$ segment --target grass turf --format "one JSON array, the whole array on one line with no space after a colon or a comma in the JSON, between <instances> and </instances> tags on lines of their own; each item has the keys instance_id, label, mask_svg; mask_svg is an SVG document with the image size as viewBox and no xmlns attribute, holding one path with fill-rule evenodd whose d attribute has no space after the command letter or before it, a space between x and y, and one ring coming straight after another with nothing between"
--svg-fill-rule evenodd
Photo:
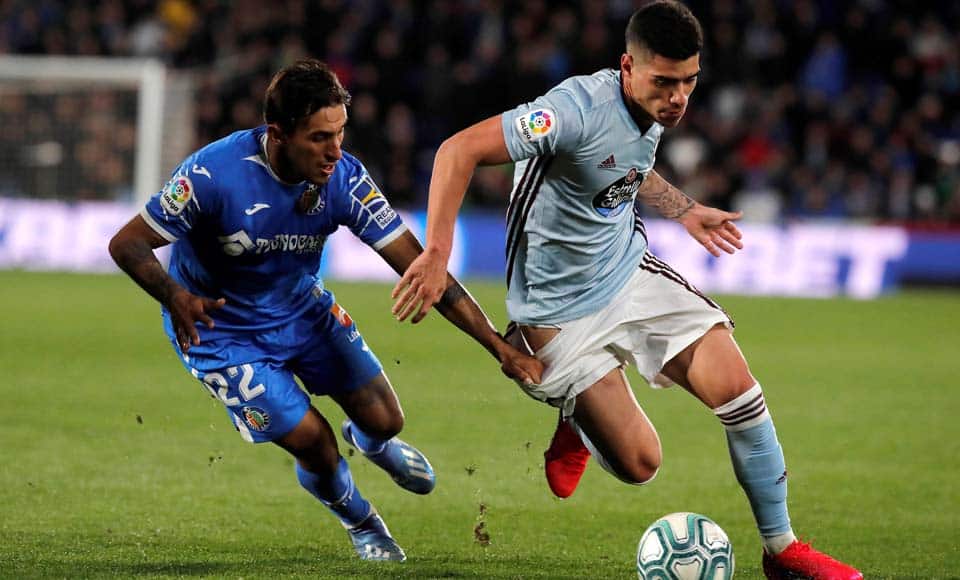
<instances>
[{"instance_id":1,"label":"grass turf","mask_svg":"<svg viewBox=\"0 0 960 580\"><path fill-rule=\"evenodd\" d=\"M417 328L396 323L389 316L389 287L378 285L330 284L379 356L402 400L408 421L403 436L428 454L438 473L438 489L423 498L402 491L373 465L357 456L348 458L360 488L378 507L410 559L404 564L369 564L356 560L344 531L295 481L291 459L278 449L244 443L213 399L182 370L161 330L157 305L124 277L0 272L0 440L4 465L0 473L0 578L182 577L449 578L632 578L635 545L646 525L671 511L697 511L717 520L734 542L738 578L759 578L759 544L745 498L733 478L721 429L707 411L681 390L651 391L631 372L639 400L660 431L665 463L652 485L634 488L618 482L592 463L577 493L567 501L552 499L542 477L542 453L556 419L553 410L530 400L504 378L486 353L435 314ZM868 578L959 578L960 468L959 396L953 383L960 368L960 292L910 292L870 302L729 297L720 300L738 323L737 337L765 391L790 468L790 511L797 532L828 552L860 567ZM499 284L467 284L502 328L504 321ZM327 399L314 401L336 427L343 413Z\"/></svg>"}]
</instances>

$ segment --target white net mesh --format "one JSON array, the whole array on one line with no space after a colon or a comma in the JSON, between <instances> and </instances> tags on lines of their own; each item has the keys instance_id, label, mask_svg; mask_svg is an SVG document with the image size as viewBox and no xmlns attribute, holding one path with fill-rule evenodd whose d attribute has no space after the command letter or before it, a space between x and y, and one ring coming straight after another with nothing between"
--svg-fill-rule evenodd
<instances>
[{"instance_id":1,"label":"white net mesh","mask_svg":"<svg viewBox=\"0 0 960 580\"><path fill-rule=\"evenodd\" d=\"M188 153L193 144L192 83L188 75L171 75L158 62L141 60L37 57L2 57L0 61L0 152L0 197L55 199L71 201L108 200L140 202L159 188L174 165Z\"/></svg>"}]
</instances>

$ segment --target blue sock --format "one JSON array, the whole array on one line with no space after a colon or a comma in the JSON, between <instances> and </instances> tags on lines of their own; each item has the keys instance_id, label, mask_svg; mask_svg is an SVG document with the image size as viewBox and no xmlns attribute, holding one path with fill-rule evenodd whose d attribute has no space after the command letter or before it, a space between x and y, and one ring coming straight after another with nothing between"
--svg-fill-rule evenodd
<instances>
[{"instance_id":1,"label":"blue sock","mask_svg":"<svg viewBox=\"0 0 960 580\"><path fill-rule=\"evenodd\" d=\"M368 455L380 453L385 447L389 440L375 438L367 434L363 431L351 420L349 427L354 440L362 453Z\"/></svg>"},{"instance_id":2,"label":"blue sock","mask_svg":"<svg viewBox=\"0 0 960 580\"><path fill-rule=\"evenodd\" d=\"M756 384L752 388L731 401L713 410L724 425L734 471L749 500L760 534L764 537L793 536L786 504L787 490L787 474L782 449L777 439L772 419L767 409L760 385Z\"/></svg>"},{"instance_id":3,"label":"blue sock","mask_svg":"<svg viewBox=\"0 0 960 580\"><path fill-rule=\"evenodd\" d=\"M318 499L334 513L346 527L353 527L361 523L370 515L372 508L369 502L364 499L355 485L346 460L340 456L337 468L330 479L310 472L301 467L299 462L295 461L296 472L298 480L302 487Z\"/></svg>"}]
</instances>

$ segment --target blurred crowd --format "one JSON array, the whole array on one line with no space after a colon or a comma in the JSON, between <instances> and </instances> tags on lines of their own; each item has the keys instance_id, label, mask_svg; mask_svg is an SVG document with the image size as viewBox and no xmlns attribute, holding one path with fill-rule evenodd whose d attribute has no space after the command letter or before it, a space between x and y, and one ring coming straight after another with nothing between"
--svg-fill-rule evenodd
<instances>
[{"instance_id":1,"label":"blurred crowd","mask_svg":"<svg viewBox=\"0 0 960 580\"><path fill-rule=\"evenodd\" d=\"M0 133L0 196L70 199L74 200L133 199L133 171L135 162L137 93L132 88L121 90L88 90L80 87L53 91L38 90L28 94L20 90L6 92L0 82L0 123L4 128Z\"/></svg>"},{"instance_id":2,"label":"blurred crowd","mask_svg":"<svg viewBox=\"0 0 960 580\"><path fill-rule=\"evenodd\" d=\"M618 66L626 20L642 2L623 0L544 1L448 0L279 0L269 3L246 0L106 0L98 1L8 0L0 4L0 53L86 55L152 56L196 75L196 148L236 129L259 125L261 96L273 71L300 56L314 56L329 62L354 96L346 148L361 158L398 206L424 207L434 151L443 139L463 127L538 96L568 76ZM753 0L688 1L706 31L702 78L681 127L666 133L658 159L658 170L701 202L743 210L755 220L807 217L906 221L929 224L960 223L960 3L892 0ZM471 185L468 204L502 208L513 177L508 167L481 170Z\"/></svg>"}]
</instances>

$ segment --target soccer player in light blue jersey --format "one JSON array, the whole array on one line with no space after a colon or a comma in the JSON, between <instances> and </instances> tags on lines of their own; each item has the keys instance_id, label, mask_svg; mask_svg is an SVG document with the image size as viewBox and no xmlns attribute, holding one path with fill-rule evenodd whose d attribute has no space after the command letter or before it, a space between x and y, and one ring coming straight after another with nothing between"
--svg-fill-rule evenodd
<instances>
[{"instance_id":1,"label":"soccer player in light blue jersey","mask_svg":"<svg viewBox=\"0 0 960 580\"><path fill-rule=\"evenodd\" d=\"M264 127L236 132L195 152L180 165L167 185L111 240L110 251L117 264L162 305L163 326L184 366L223 404L241 437L252 442L273 442L294 456L298 482L333 512L347 529L358 555L365 560L405 560L405 555L376 511L357 489L329 424L311 403L309 395L330 395L349 416L340 428L346 441L391 475L398 485L415 493L428 494L436 484L433 469L423 453L394 436L403 428L403 414L395 392L353 320L317 276L324 240L342 225L375 250L400 274L422 250L361 163L341 149L350 96L325 64L304 59L276 73L265 94ZM506 343L463 287L449 275L439 311L497 357L506 376L531 384L539 381L543 364ZM165 271L152 251L173 242L169 271Z\"/></svg>"},{"instance_id":2,"label":"soccer player in light blue jersey","mask_svg":"<svg viewBox=\"0 0 960 580\"><path fill-rule=\"evenodd\" d=\"M544 459L550 490L562 498L573 493L591 455L608 471L627 483L642 484L652 480L661 464L661 447L657 433L635 399L622 368L633 363L650 384L679 384L713 411L724 428L736 476L748 498L763 542L763 568L768 578L861 579L860 572L796 540L787 512L785 460L762 392L732 336L733 324L723 310L647 249L645 228L634 203L650 205L663 217L677 221L715 257L742 248L740 232L733 222L741 215L702 206L664 180L654 169L656 149L663 131L679 124L699 77L702 34L698 21L686 7L672 0L651 3L634 13L626 29L626 49L618 69L569 78L541 97L461 131L444 142L437 153L430 189L426 248L396 284L394 311L401 319L421 320L443 294L455 220L471 175L477 166L515 162L515 177L507 217L507 308L513 323L507 337L528 348L546 365L541 383L521 386L529 396L560 408L558 427Z\"/></svg>"}]
</instances>

